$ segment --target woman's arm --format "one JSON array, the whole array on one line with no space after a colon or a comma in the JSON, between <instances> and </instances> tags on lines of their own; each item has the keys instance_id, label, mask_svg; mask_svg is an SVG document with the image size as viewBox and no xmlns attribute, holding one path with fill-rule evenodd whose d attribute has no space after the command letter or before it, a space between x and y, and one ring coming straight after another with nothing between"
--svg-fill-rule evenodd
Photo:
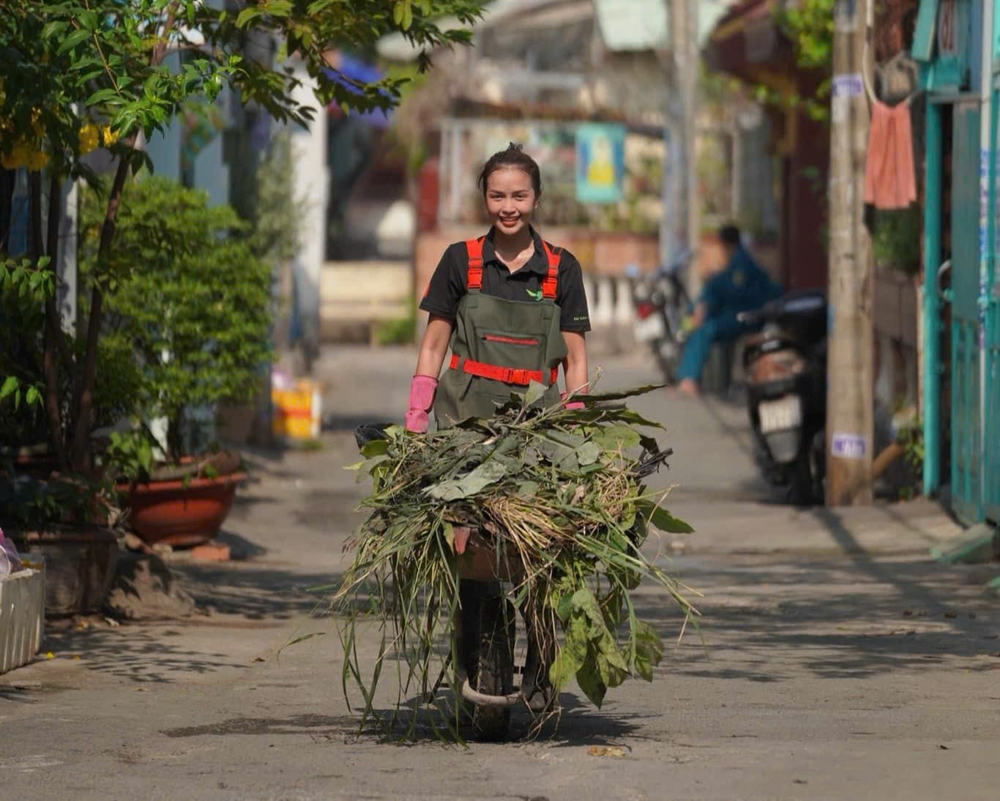
<instances>
[{"instance_id":1,"label":"woman's arm","mask_svg":"<svg viewBox=\"0 0 1000 801\"><path fill-rule=\"evenodd\" d=\"M454 323L453 319L431 314L420 346L415 375L423 375L437 379L447 351Z\"/></svg>"},{"instance_id":2,"label":"woman's arm","mask_svg":"<svg viewBox=\"0 0 1000 801\"><path fill-rule=\"evenodd\" d=\"M567 354L564 364L566 391L569 393L577 391L589 382L585 334L581 332L569 331L562 331L562 335L567 348Z\"/></svg>"}]
</instances>

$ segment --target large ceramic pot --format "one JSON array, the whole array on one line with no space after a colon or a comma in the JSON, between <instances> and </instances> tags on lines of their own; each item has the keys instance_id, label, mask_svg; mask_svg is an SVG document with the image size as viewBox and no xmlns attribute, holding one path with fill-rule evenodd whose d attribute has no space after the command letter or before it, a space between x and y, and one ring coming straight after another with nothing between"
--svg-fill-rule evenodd
<instances>
[{"instance_id":1,"label":"large ceramic pot","mask_svg":"<svg viewBox=\"0 0 1000 801\"><path fill-rule=\"evenodd\" d=\"M148 544L163 543L176 546L197 545L213 538L230 511L238 484L246 478L246 473L237 472L217 477L157 481L118 488L126 495L130 528Z\"/></svg>"},{"instance_id":2,"label":"large ceramic pot","mask_svg":"<svg viewBox=\"0 0 1000 801\"><path fill-rule=\"evenodd\" d=\"M47 530L12 533L19 550L29 555L41 556L45 563L45 608L48 615L88 614L101 611L112 581L119 551L116 534L109 529L96 527L53 526Z\"/></svg>"}]
</instances>

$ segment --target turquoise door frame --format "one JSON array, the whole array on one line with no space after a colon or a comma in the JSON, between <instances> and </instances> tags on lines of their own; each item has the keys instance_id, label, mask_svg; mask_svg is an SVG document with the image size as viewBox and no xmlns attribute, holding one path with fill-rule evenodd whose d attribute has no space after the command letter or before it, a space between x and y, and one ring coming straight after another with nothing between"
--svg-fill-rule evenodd
<instances>
[{"instance_id":1,"label":"turquoise door frame","mask_svg":"<svg viewBox=\"0 0 1000 801\"><path fill-rule=\"evenodd\" d=\"M951 494L953 511L965 523L975 523L982 519L982 473L983 437L981 407L981 353L979 296L981 248L987 238L981 235L980 174L985 165L981 156L981 105L976 98L954 103L952 116L951 249Z\"/></svg>"},{"instance_id":2,"label":"turquoise door frame","mask_svg":"<svg viewBox=\"0 0 1000 801\"><path fill-rule=\"evenodd\" d=\"M1000 258L1000 186L1000 149L998 139L1000 128L1000 93L997 86L998 78L994 76L992 88L991 125L988 157L989 175L987 259L983 263L979 292L982 332L983 382L982 398L984 447L983 460L983 512L985 517L1000 525L1000 268L997 263Z\"/></svg>"},{"instance_id":3,"label":"turquoise door frame","mask_svg":"<svg viewBox=\"0 0 1000 801\"><path fill-rule=\"evenodd\" d=\"M925 495L931 495L940 487L941 445L941 419L940 404L942 365L940 347L942 327L941 308L943 299L939 293L939 272L943 270L941 245L942 235L942 189L943 163L942 106L934 102L926 102L925 168L925 196L923 230L923 266L924 270L922 343L923 347L923 440L924 444L923 489Z\"/></svg>"},{"instance_id":4,"label":"turquoise door frame","mask_svg":"<svg viewBox=\"0 0 1000 801\"><path fill-rule=\"evenodd\" d=\"M951 432L951 492L953 511L967 524L987 518L1000 524L1000 267L1000 149L998 145L998 92L1000 81L1000 25L991 0L973 0L967 9L982 24L970 27L977 47L970 48L971 90L963 92L953 65L935 54L936 0L921 0L913 55L925 64L922 84L927 91L924 232L923 364L924 388L924 492L930 494L941 484L941 337L945 304L950 304ZM943 105L952 106L951 201L949 209L943 209ZM942 268L942 211L950 216L951 250L948 264ZM942 294L938 280L950 265L951 288Z\"/></svg>"}]
</instances>

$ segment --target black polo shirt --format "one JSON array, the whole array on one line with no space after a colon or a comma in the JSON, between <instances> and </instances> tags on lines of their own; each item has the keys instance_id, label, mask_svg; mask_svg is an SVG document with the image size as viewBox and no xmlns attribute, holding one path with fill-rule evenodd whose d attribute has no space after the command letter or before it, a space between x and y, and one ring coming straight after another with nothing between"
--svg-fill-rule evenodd
<instances>
[{"instance_id":1,"label":"black polo shirt","mask_svg":"<svg viewBox=\"0 0 1000 801\"><path fill-rule=\"evenodd\" d=\"M540 236L531 229L536 251L521 269L513 273L495 256L492 228L483 243L483 272L481 292L507 300L529 302L541 300L541 281L548 273L548 264ZM432 277L420 306L421 310L447 318L456 318L459 301L467 292L468 253L464 242L457 242L447 248ZM561 250L555 302L561 309L560 329L565 331L584 332L591 330L580 264L574 256L566 250Z\"/></svg>"}]
</instances>

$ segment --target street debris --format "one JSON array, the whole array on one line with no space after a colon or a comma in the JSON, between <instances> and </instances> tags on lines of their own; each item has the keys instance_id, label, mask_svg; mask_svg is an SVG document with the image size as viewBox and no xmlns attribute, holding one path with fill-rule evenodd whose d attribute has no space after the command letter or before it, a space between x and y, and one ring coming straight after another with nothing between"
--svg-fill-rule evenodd
<instances>
[{"instance_id":1,"label":"street debris","mask_svg":"<svg viewBox=\"0 0 1000 801\"><path fill-rule=\"evenodd\" d=\"M592 746L587 749L587 754L590 756L600 757L623 758L627 755L624 748L617 746Z\"/></svg>"}]
</instances>

